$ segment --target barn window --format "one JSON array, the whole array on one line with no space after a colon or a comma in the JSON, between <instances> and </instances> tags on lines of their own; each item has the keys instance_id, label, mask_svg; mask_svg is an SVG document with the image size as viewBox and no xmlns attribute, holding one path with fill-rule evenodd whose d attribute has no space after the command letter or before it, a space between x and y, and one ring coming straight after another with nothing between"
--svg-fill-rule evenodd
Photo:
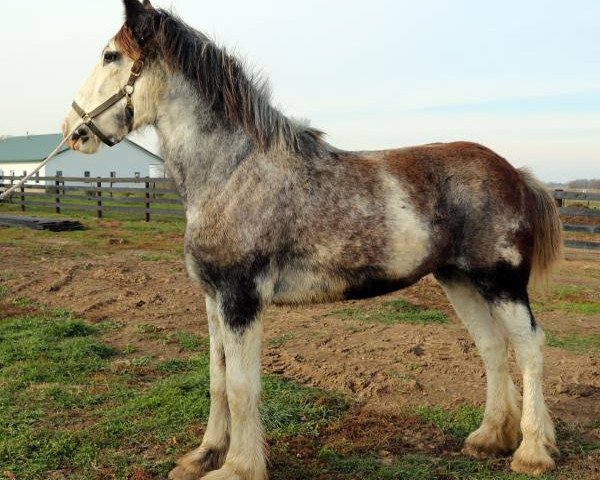
<instances>
[{"instance_id":1,"label":"barn window","mask_svg":"<svg viewBox=\"0 0 600 480\"><path fill-rule=\"evenodd\" d=\"M110 178L116 178L116 176L117 176L115 171L111 171L110 174Z\"/></svg>"},{"instance_id":2,"label":"barn window","mask_svg":"<svg viewBox=\"0 0 600 480\"><path fill-rule=\"evenodd\" d=\"M84 177L87 178L91 177L90 176L90 171L85 171L84 173Z\"/></svg>"},{"instance_id":3,"label":"barn window","mask_svg":"<svg viewBox=\"0 0 600 480\"><path fill-rule=\"evenodd\" d=\"M59 170L56 171L56 176L58 177L62 177L63 175L63 171Z\"/></svg>"}]
</instances>

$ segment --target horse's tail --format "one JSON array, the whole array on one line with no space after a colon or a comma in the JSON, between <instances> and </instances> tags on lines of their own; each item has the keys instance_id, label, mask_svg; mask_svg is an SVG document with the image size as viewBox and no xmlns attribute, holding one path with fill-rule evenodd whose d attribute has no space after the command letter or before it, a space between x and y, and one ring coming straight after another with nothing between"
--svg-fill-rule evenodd
<instances>
[{"instance_id":1,"label":"horse's tail","mask_svg":"<svg viewBox=\"0 0 600 480\"><path fill-rule=\"evenodd\" d=\"M526 185L532 197L530 216L530 222L533 232L532 277L534 283L544 280L555 262L561 257L562 245L562 226L557 206L548 189L527 170L519 169L520 174Z\"/></svg>"}]
</instances>

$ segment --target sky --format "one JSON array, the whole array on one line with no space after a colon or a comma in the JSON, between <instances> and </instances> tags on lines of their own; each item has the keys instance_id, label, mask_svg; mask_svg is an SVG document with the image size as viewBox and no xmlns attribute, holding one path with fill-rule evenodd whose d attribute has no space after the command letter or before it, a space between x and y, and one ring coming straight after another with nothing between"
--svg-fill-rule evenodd
<instances>
[{"instance_id":1,"label":"sky","mask_svg":"<svg viewBox=\"0 0 600 480\"><path fill-rule=\"evenodd\" d=\"M527 166L544 181L565 181L578 178L600 178L600 3L596 0L504 0L500 2L457 0L154 0L153 5L174 10L188 23L212 37L269 78L272 86L274 104L288 115L309 120L313 126L326 131L329 143L348 150L384 149L440 141L469 140L485 144L517 166ZM124 18L121 0L31 0L3 2L0 18L0 133L14 135L56 133L73 97L110 37L118 30ZM150 129L132 139L157 152L155 133Z\"/></svg>"}]
</instances>

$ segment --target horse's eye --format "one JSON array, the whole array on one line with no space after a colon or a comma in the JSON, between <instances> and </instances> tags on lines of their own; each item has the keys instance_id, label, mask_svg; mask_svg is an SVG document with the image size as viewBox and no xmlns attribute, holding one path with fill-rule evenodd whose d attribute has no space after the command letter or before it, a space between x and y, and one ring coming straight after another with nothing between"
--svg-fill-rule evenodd
<instances>
[{"instance_id":1,"label":"horse's eye","mask_svg":"<svg viewBox=\"0 0 600 480\"><path fill-rule=\"evenodd\" d=\"M115 62L119 58L119 54L116 52L106 52L104 55L103 59L104 65Z\"/></svg>"}]
</instances>

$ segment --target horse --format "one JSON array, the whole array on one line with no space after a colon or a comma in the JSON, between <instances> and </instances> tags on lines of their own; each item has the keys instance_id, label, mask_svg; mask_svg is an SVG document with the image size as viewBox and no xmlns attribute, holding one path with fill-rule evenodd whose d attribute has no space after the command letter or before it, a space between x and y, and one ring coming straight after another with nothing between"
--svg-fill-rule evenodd
<instances>
[{"instance_id":1,"label":"horse","mask_svg":"<svg viewBox=\"0 0 600 480\"><path fill-rule=\"evenodd\" d=\"M261 480L267 477L265 441L259 414L262 311L271 304L299 304L374 297L406 288L426 275L433 274L476 343L486 369L487 395L483 422L465 441L463 453L478 458L512 454L511 470L537 476L554 468L555 432L542 392L544 334L531 311L527 288L533 276L543 276L560 256L561 228L556 206L547 190L527 170L516 169L489 148L470 142L439 143L382 151L346 152L325 142L321 131L288 117L272 105L267 83L251 74L238 59L170 12L155 7L148 1L124 0L125 20L119 31L108 43L65 118L62 128L71 148L91 155L102 145L120 142L129 132L150 125L155 126L168 170L183 200L187 223L184 240L186 270L205 296L210 342L210 414L201 445L178 461L168 477L173 480ZM508 353L511 344L523 379L522 413L509 369ZM102 103L113 91L112 104Z\"/></svg>"}]
</instances>

